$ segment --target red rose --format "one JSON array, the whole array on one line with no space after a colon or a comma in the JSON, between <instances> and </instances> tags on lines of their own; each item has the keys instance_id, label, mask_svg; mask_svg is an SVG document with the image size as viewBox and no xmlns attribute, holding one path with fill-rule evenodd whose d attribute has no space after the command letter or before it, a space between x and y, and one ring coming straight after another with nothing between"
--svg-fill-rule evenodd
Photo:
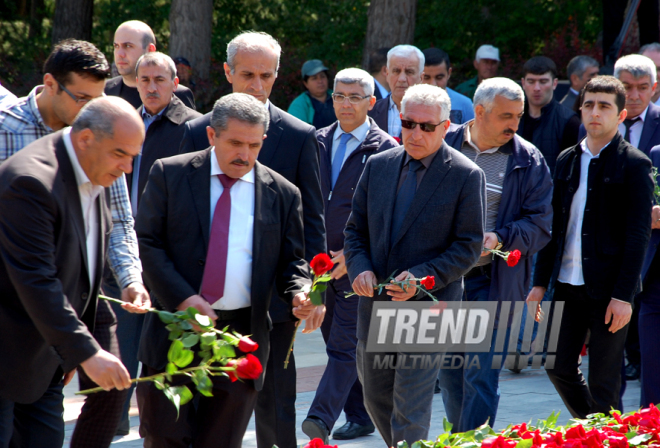
<instances>
[{"instance_id":1,"label":"red rose","mask_svg":"<svg viewBox=\"0 0 660 448\"><path fill-rule=\"evenodd\" d=\"M331 269L333 268L334 264L329 256L324 253L322 253L315 256L312 260L310 264L314 274L315 275L320 277Z\"/></svg>"},{"instance_id":2,"label":"red rose","mask_svg":"<svg viewBox=\"0 0 660 448\"><path fill-rule=\"evenodd\" d=\"M235 366L236 370L234 371L229 371L225 372L229 377L232 382L236 381L238 378L243 379L256 379L263 372L263 368L258 358L249 353L245 357L238 360L229 360L226 365L230 367Z\"/></svg>"},{"instance_id":3,"label":"red rose","mask_svg":"<svg viewBox=\"0 0 660 448\"><path fill-rule=\"evenodd\" d=\"M628 448L629 446L628 441L625 435L616 436L611 434L608 438L609 442L609 446L612 448Z\"/></svg>"},{"instance_id":4,"label":"red rose","mask_svg":"<svg viewBox=\"0 0 660 448\"><path fill-rule=\"evenodd\" d=\"M577 426L567 429L565 434L566 438L567 439L578 439L582 440L586 439L586 432L583 426L581 425L577 425Z\"/></svg>"},{"instance_id":5,"label":"red rose","mask_svg":"<svg viewBox=\"0 0 660 448\"><path fill-rule=\"evenodd\" d=\"M253 352L257 350L258 348L258 344L247 337L241 337L239 341L238 347L242 352L247 353Z\"/></svg>"},{"instance_id":6,"label":"red rose","mask_svg":"<svg viewBox=\"0 0 660 448\"><path fill-rule=\"evenodd\" d=\"M435 281L434 276L427 276L422 279L421 279L420 283L428 290L430 290L434 287L435 283Z\"/></svg>"},{"instance_id":7,"label":"red rose","mask_svg":"<svg viewBox=\"0 0 660 448\"><path fill-rule=\"evenodd\" d=\"M399 144L401 144L401 140L402 142L401 138L397 137L393 137L394 140Z\"/></svg>"},{"instance_id":8,"label":"red rose","mask_svg":"<svg viewBox=\"0 0 660 448\"><path fill-rule=\"evenodd\" d=\"M512 267L516 265L519 261L521 257L521 252L517 249L510 252L506 260L508 266Z\"/></svg>"},{"instance_id":9,"label":"red rose","mask_svg":"<svg viewBox=\"0 0 660 448\"><path fill-rule=\"evenodd\" d=\"M311 440L310 441L304 448L337 448L337 444L333 446L327 445L326 446L320 438L316 438Z\"/></svg>"}]
</instances>

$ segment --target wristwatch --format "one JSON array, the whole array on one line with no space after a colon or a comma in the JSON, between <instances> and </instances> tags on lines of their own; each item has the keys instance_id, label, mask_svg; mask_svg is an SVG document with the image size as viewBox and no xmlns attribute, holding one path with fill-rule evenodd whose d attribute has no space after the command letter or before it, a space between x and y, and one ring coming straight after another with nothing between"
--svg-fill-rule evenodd
<instances>
[{"instance_id":1,"label":"wristwatch","mask_svg":"<svg viewBox=\"0 0 660 448\"><path fill-rule=\"evenodd\" d=\"M503 242L501 236L496 232L492 232L497 236L498 242L498 243L495 248L495 250L500 250L503 246Z\"/></svg>"}]
</instances>

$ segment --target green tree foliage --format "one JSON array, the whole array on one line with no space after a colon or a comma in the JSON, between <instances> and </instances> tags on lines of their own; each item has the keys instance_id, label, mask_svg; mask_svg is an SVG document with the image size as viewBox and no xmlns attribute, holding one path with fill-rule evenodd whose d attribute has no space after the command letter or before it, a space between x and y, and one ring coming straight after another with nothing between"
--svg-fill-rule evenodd
<instances>
[{"instance_id":1,"label":"green tree foliage","mask_svg":"<svg viewBox=\"0 0 660 448\"><path fill-rule=\"evenodd\" d=\"M502 75L517 77L523 61L535 54L545 54L555 59L562 72L571 56L581 53L600 55L595 45L602 23L600 2L585 0L475 0L471 2L460 0L418 0L415 44L422 49L431 46L441 47L450 54L454 68L452 85L473 75L472 62L476 48L483 43L491 43L499 47L502 53ZM279 40L283 48L280 71L271 98L275 104L286 109L293 98L301 92L300 68L305 59L320 58L331 70L331 75L342 68L360 65L367 26L369 0L214 0L214 23L212 41L212 72L210 80L198 83L196 93L199 108L205 112L219 96L231 90L224 76L222 67L228 41L243 29L269 32ZM51 19L55 0L45 0L45 12L41 34L29 40L29 13L9 9L14 2L0 0L0 81L19 95L25 95L41 78L40 68L50 49ZM146 21L155 31L159 50L166 52L169 38L169 7L172 0L145 0L141 2L122 0L95 0L92 42L105 52L111 62L113 30L124 21L134 19Z\"/></svg>"}]
</instances>

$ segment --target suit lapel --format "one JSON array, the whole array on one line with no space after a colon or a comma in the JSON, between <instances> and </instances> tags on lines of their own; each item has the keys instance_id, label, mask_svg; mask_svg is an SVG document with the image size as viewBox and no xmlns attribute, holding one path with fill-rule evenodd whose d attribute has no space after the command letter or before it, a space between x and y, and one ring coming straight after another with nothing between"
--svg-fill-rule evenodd
<instances>
[{"instance_id":1,"label":"suit lapel","mask_svg":"<svg viewBox=\"0 0 660 448\"><path fill-rule=\"evenodd\" d=\"M274 157L279 144L279 142L283 129L280 123L282 117L278 108L271 103L270 102L269 109L270 119L269 128L267 132L267 136L258 157L259 162L266 166L271 166Z\"/></svg>"},{"instance_id":2,"label":"suit lapel","mask_svg":"<svg viewBox=\"0 0 660 448\"><path fill-rule=\"evenodd\" d=\"M441 146L423 178L403 221L399 233L395 237L392 246L398 242L414 222L418 215L423 211L424 207L444 179L451 167L451 154L447 145L443 142Z\"/></svg>"},{"instance_id":3,"label":"suit lapel","mask_svg":"<svg viewBox=\"0 0 660 448\"><path fill-rule=\"evenodd\" d=\"M88 264L88 256L86 246L86 240L80 195L72 163L67 152L61 133L59 137L55 142L55 150L61 172L61 177L66 189L67 204L68 204L73 216L73 224L82 255L84 268L89 279Z\"/></svg>"},{"instance_id":4,"label":"suit lapel","mask_svg":"<svg viewBox=\"0 0 660 448\"><path fill-rule=\"evenodd\" d=\"M258 161L255 165L255 202L253 228L253 252L251 288L252 292L260 291L258 283L263 281L263 276L259 269L261 264L263 245L261 239L268 225L271 225L273 219L269 219L272 213L272 207L275 202L277 194L269 185L274 181L270 175Z\"/></svg>"},{"instance_id":5,"label":"suit lapel","mask_svg":"<svg viewBox=\"0 0 660 448\"><path fill-rule=\"evenodd\" d=\"M188 176L188 180L200 224L202 234L204 241L204 246L208 248L210 229L210 161L211 154L210 150L206 150L193 159L191 163L192 169Z\"/></svg>"},{"instance_id":6,"label":"suit lapel","mask_svg":"<svg viewBox=\"0 0 660 448\"><path fill-rule=\"evenodd\" d=\"M638 148L647 154L647 156L651 149L648 145L659 123L660 118L660 114L655 113L656 111L650 105L649 107L640 138Z\"/></svg>"}]
</instances>

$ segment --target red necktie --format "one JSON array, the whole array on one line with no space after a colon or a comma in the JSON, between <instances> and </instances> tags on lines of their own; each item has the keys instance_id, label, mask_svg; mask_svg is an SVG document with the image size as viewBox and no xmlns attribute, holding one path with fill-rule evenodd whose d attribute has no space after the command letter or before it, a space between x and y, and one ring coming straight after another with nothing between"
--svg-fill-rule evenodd
<instances>
[{"instance_id":1,"label":"red necktie","mask_svg":"<svg viewBox=\"0 0 660 448\"><path fill-rule=\"evenodd\" d=\"M231 205L230 189L235 184L238 179L230 178L224 174L220 174L218 177L224 188L222 193L216 204L212 222L209 243L202 282L201 295L211 304L217 302L224 294L227 260Z\"/></svg>"}]
</instances>

